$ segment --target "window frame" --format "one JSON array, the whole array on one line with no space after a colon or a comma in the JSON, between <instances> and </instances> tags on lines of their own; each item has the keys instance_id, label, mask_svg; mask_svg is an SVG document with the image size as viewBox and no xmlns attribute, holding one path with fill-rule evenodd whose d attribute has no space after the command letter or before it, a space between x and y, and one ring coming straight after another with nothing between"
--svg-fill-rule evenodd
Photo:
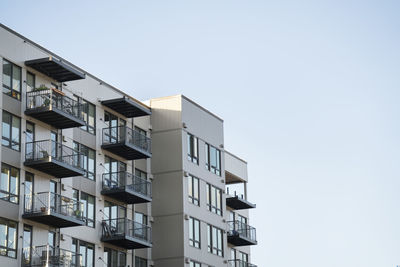
<instances>
[{"instance_id":1,"label":"window frame","mask_svg":"<svg viewBox=\"0 0 400 267\"><path fill-rule=\"evenodd\" d=\"M139 267L147 267L148 265L148 259L136 256L135 256L133 260L134 260L134 265L132 266Z\"/></svg>"},{"instance_id":2,"label":"window frame","mask_svg":"<svg viewBox=\"0 0 400 267\"><path fill-rule=\"evenodd\" d=\"M192 175L189 175L188 178L188 198L189 202L197 206L200 206L200 179ZM195 181L197 181L197 188L195 188ZM197 198L195 193L195 192L197 192Z\"/></svg>"},{"instance_id":3,"label":"window frame","mask_svg":"<svg viewBox=\"0 0 400 267\"><path fill-rule=\"evenodd\" d=\"M82 191L75 189L73 189L73 195L72 199L77 200L75 201L81 202L81 206L80 209L82 212L82 217L85 221L85 225L92 228L95 228L96 224L96 197L92 195ZM90 201L89 203L89 198L93 198L93 218L89 218L89 207ZM86 199L83 198L85 197Z\"/></svg>"},{"instance_id":4,"label":"window frame","mask_svg":"<svg viewBox=\"0 0 400 267\"><path fill-rule=\"evenodd\" d=\"M222 194L222 189L219 188L207 183L207 193L206 191L207 197L207 207L209 211L218 215L223 216L222 202L222 198L223 192ZM214 201L212 200L215 200L215 203L213 203Z\"/></svg>"},{"instance_id":5,"label":"window frame","mask_svg":"<svg viewBox=\"0 0 400 267\"><path fill-rule=\"evenodd\" d=\"M7 179L8 191L3 191L0 186L0 193L3 194L8 195L7 197L0 198L1 199L8 202L13 203L18 205L19 204L20 184L20 178L21 180L20 173L20 169L5 163L1 163L1 171L0 184L1 184L3 177L3 168L8 169L8 175ZM17 171L17 175L15 184L16 186L16 190L15 194L10 192L11 178L12 178L11 174L13 169ZM15 201L10 200L13 198L17 200Z\"/></svg>"},{"instance_id":6,"label":"window frame","mask_svg":"<svg viewBox=\"0 0 400 267\"><path fill-rule=\"evenodd\" d=\"M223 233L222 229L219 228L209 224L207 224L207 228L208 246L208 252L215 255L223 257L224 256L224 252L223 241L224 240Z\"/></svg>"},{"instance_id":7,"label":"window frame","mask_svg":"<svg viewBox=\"0 0 400 267\"><path fill-rule=\"evenodd\" d=\"M187 132L187 154L188 160L198 165L199 163L199 142L198 137L194 136L194 135Z\"/></svg>"},{"instance_id":8,"label":"window frame","mask_svg":"<svg viewBox=\"0 0 400 267\"><path fill-rule=\"evenodd\" d=\"M94 181L96 181L96 151L87 146L75 141L73 141L73 145L74 149L75 150L83 154L84 157L83 168L85 170L85 174L83 176L88 179ZM89 170L90 162L91 158L90 157L91 152L93 156L93 170Z\"/></svg>"},{"instance_id":9,"label":"window frame","mask_svg":"<svg viewBox=\"0 0 400 267\"><path fill-rule=\"evenodd\" d=\"M10 220L6 218L0 217L0 225L5 225L5 240L6 246L1 245L1 241L0 244L0 256L2 256L12 258L17 258L18 250L18 231L19 225L17 221ZM10 248L10 243L9 245L10 237L9 235L10 233L9 229L12 223L15 231L13 243L15 246L15 248ZM10 251L14 252L14 256L9 256ZM5 254L2 254L4 250ZM1 226L0 229L2 228Z\"/></svg>"},{"instance_id":10,"label":"window frame","mask_svg":"<svg viewBox=\"0 0 400 267\"><path fill-rule=\"evenodd\" d=\"M206 169L215 174L219 176L221 176L222 171L221 170L221 150L207 143L205 143L205 147L206 159L205 165ZM215 166L213 165L212 158L215 157ZM215 155L211 155L214 154L215 152Z\"/></svg>"},{"instance_id":11,"label":"window frame","mask_svg":"<svg viewBox=\"0 0 400 267\"><path fill-rule=\"evenodd\" d=\"M79 266L86 267L94 267L95 265L95 244L85 241L76 238L72 238L72 246L75 246L75 251L76 255L80 254L81 255L80 260L85 259L85 261L84 265L83 265L79 263ZM93 254L92 259L92 265L90 266L86 265L88 264L88 251L91 246ZM84 247L85 249L85 256L82 255L81 251L81 247ZM77 257L74 258L77 259ZM75 241L75 245L74 243Z\"/></svg>"},{"instance_id":12,"label":"window frame","mask_svg":"<svg viewBox=\"0 0 400 267\"><path fill-rule=\"evenodd\" d=\"M11 113L4 110L2 111L2 146L3 146L13 150L20 152L21 150L21 123L22 119L19 117ZM14 141L13 133L13 129L14 119L18 119L19 123L18 128L19 128L18 135L18 141L15 146L13 143ZM3 134L4 134L4 126L5 122L4 121L4 117L5 115L9 116L10 123L9 126L9 132L8 130L9 137L5 137ZM18 145L18 149L12 148L17 145ZM5 140L9 144L4 144Z\"/></svg>"},{"instance_id":13,"label":"window frame","mask_svg":"<svg viewBox=\"0 0 400 267\"><path fill-rule=\"evenodd\" d=\"M22 83L22 67L4 58L3 59L2 66L3 70L2 75L2 90L3 94L5 94L19 101L21 101ZM11 65L10 80L10 85L8 85L4 84L4 68L5 62L6 62ZM20 80L19 85L19 91L15 90L14 87L14 68L20 69L19 70L19 76ZM10 91L5 93L5 89Z\"/></svg>"},{"instance_id":14,"label":"window frame","mask_svg":"<svg viewBox=\"0 0 400 267\"><path fill-rule=\"evenodd\" d=\"M189 245L192 247L196 248L201 249L201 225L200 220L197 219L193 217L189 217ZM199 231L196 234L196 229ZM197 224L197 228L196 228L196 224Z\"/></svg>"}]
</instances>

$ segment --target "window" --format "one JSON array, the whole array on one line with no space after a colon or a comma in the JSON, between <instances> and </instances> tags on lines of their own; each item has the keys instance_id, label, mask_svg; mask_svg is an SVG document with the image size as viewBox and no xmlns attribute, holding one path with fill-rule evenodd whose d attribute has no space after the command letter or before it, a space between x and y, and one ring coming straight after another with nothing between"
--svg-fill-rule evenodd
<instances>
[{"instance_id":1,"label":"window","mask_svg":"<svg viewBox=\"0 0 400 267\"><path fill-rule=\"evenodd\" d=\"M86 124L80 128L92 134L95 134L95 123L96 113L96 109L95 105L80 98L79 99L80 103L84 105L83 106L82 112L83 118Z\"/></svg>"},{"instance_id":2,"label":"window","mask_svg":"<svg viewBox=\"0 0 400 267\"><path fill-rule=\"evenodd\" d=\"M134 221L144 225L148 225L148 219L147 215L143 214L144 213L135 212L134 215Z\"/></svg>"},{"instance_id":3,"label":"window","mask_svg":"<svg viewBox=\"0 0 400 267\"><path fill-rule=\"evenodd\" d=\"M140 134L142 136L146 137L147 136L147 132L144 130L136 126L135 125L134 130Z\"/></svg>"},{"instance_id":4,"label":"window","mask_svg":"<svg viewBox=\"0 0 400 267\"><path fill-rule=\"evenodd\" d=\"M8 61L3 59L3 93L4 93L10 96L19 100L20 100L21 96L21 85L22 87L21 78L21 67L18 66Z\"/></svg>"},{"instance_id":5,"label":"window","mask_svg":"<svg viewBox=\"0 0 400 267\"><path fill-rule=\"evenodd\" d=\"M12 258L16 258L17 254L17 244L18 238L17 240L18 233L17 226L18 228L18 223L4 218L0 218L0 255L3 256L11 257Z\"/></svg>"},{"instance_id":6,"label":"window","mask_svg":"<svg viewBox=\"0 0 400 267\"><path fill-rule=\"evenodd\" d=\"M79 196L79 191L75 189L73 189L73 199L77 201L80 201L82 205L80 210L82 211L82 216L87 226L95 228L95 197L84 192L80 192Z\"/></svg>"},{"instance_id":7,"label":"window","mask_svg":"<svg viewBox=\"0 0 400 267\"><path fill-rule=\"evenodd\" d=\"M10 148L14 150L20 151L20 136L21 120L20 118L9 113L3 110L2 121L2 145Z\"/></svg>"},{"instance_id":8,"label":"window","mask_svg":"<svg viewBox=\"0 0 400 267\"><path fill-rule=\"evenodd\" d=\"M201 263L191 260L190 263L190 267L201 267Z\"/></svg>"},{"instance_id":9,"label":"window","mask_svg":"<svg viewBox=\"0 0 400 267\"><path fill-rule=\"evenodd\" d=\"M188 160L193 162L194 163L198 164L198 138L194 136L191 134L187 133L187 148Z\"/></svg>"},{"instance_id":10,"label":"window","mask_svg":"<svg viewBox=\"0 0 400 267\"><path fill-rule=\"evenodd\" d=\"M126 218L126 208L113 203L108 201L105 201L104 207L104 211L105 219L114 220L112 219L122 218ZM115 220L114 221L115 223Z\"/></svg>"},{"instance_id":11,"label":"window","mask_svg":"<svg viewBox=\"0 0 400 267\"><path fill-rule=\"evenodd\" d=\"M207 206L210 211L219 215L222 215L222 190L215 187L209 184L207 184Z\"/></svg>"},{"instance_id":12,"label":"window","mask_svg":"<svg viewBox=\"0 0 400 267\"><path fill-rule=\"evenodd\" d=\"M94 244L93 244L73 238L72 241L72 251L76 253L76 254L80 254L80 265L78 266L85 267L94 267L94 260L95 256L94 249ZM78 264L74 263L74 267ZM77 258L73 259L76 260L76 259Z\"/></svg>"},{"instance_id":13,"label":"window","mask_svg":"<svg viewBox=\"0 0 400 267\"><path fill-rule=\"evenodd\" d=\"M218 149L206 143L205 147L206 159L206 169L207 169L213 173L217 174L217 175L221 176L221 151Z\"/></svg>"},{"instance_id":14,"label":"window","mask_svg":"<svg viewBox=\"0 0 400 267\"><path fill-rule=\"evenodd\" d=\"M88 147L74 141L74 149L79 152L83 153L83 168L85 171L85 175L83 176L91 180L95 180L95 161L96 163L95 154L96 156L95 150L91 149Z\"/></svg>"},{"instance_id":15,"label":"window","mask_svg":"<svg viewBox=\"0 0 400 267\"><path fill-rule=\"evenodd\" d=\"M137 267L147 267L147 259L142 258L137 256L135 256L135 262L134 266Z\"/></svg>"},{"instance_id":16,"label":"window","mask_svg":"<svg viewBox=\"0 0 400 267\"><path fill-rule=\"evenodd\" d=\"M194 247L196 248L200 248L200 221L194 218L190 217L189 220L189 245Z\"/></svg>"},{"instance_id":17,"label":"window","mask_svg":"<svg viewBox=\"0 0 400 267\"><path fill-rule=\"evenodd\" d=\"M222 230L213 226L207 224L208 247L208 252L222 257L223 255L223 234Z\"/></svg>"},{"instance_id":18,"label":"window","mask_svg":"<svg viewBox=\"0 0 400 267\"><path fill-rule=\"evenodd\" d=\"M135 169L135 176L139 177L145 180L147 180L147 173L136 168Z\"/></svg>"},{"instance_id":19,"label":"window","mask_svg":"<svg viewBox=\"0 0 400 267\"><path fill-rule=\"evenodd\" d=\"M51 248L55 248L56 242L56 233L52 231L49 231L48 234L48 244Z\"/></svg>"},{"instance_id":20,"label":"window","mask_svg":"<svg viewBox=\"0 0 400 267\"><path fill-rule=\"evenodd\" d=\"M27 83L27 92L29 92L33 90L34 88L35 90L35 75L29 72L27 72L26 85Z\"/></svg>"},{"instance_id":21,"label":"window","mask_svg":"<svg viewBox=\"0 0 400 267\"><path fill-rule=\"evenodd\" d=\"M105 157L105 163L104 167L105 169L105 173L110 173L123 172L127 170L127 165L124 163L113 158L106 156Z\"/></svg>"},{"instance_id":22,"label":"window","mask_svg":"<svg viewBox=\"0 0 400 267\"><path fill-rule=\"evenodd\" d=\"M103 260L105 264L109 267L115 267L126 266L126 253L108 248L104 248L104 255Z\"/></svg>"},{"instance_id":23,"label":"window","mask_svg":"<svg viewBox=\"0 0 400 267\"><path fill-rule=\"evenodd\" d=\"M198 206L200 205L199 198L199 179L190 175L188 178L188 194L189 202L190 202Z\"/></svg>"},{"instance_id":24,"label":"window","mask_svg":"<svg viewBox=\"0 0 400 267\"><path fill-rule=\"evenodd\" d=\"M35 139L35 125L32 123L27 121L26 124L25 140L26 144L26 150L25 154L26 154L28 158L33 158L33 147L34 143L32 143Z\"/></svg>"},{"instance_id":25,"label":"window","mask_svg":"<svg viewBox=\"0 0 400 267\"><path fill-rule=\"evenodd\" d=\"M25 173L25 180L24 187L25 201L24 205L26 210L31 210L32 208L33 201L34 183L34 176L32 173L26 172Z\"/></svg>"},{"instance_id":26,"label":"window","mask_svg":"<svg viewBox=\"0 0 400 267\"><path fill-rule=\"evenodd\" d=\"M8 201L14 203L18 203L19 201L19 179L20 173L19 169L16 168L3 163L2 164L1 168L0 187L0 199Z\"/></svg>"},{"instance_id":27,"label":"window","mask_svg":"<svg viewBox=\"0 0 400 267\"><path fill-rule=\"evenodd\" d=\"M23 260L23 266L29 266L31 262L32 254L32 249L31 251L32 243L32 226L28 225L24 225L23 240L23 257L22 262Z\"/></svg>"}]
</instances>

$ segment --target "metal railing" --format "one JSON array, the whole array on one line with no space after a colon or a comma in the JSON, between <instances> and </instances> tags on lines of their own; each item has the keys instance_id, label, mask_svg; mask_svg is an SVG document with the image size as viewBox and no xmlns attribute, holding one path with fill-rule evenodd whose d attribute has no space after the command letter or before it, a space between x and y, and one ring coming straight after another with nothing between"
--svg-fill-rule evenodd
<instances>
[{"instance_id":1,"label":"metal railing","mask_svg":"<svg viewBox=\"0 0 400 267\"><path fill-rule=\"evenodd\" d=\"M115 127L103 128L102 135L103 145L111 144L115 144L126 143L137 147L151 154L151 139L145 135L137 131L125 126L117 126Z\"/></svg>"},{"instance_id":2,"label":"metal railing","mask_svg":"<svg viewBox=\"0 0 400 267\"><path fill-rule=\"evenodd\" d=\"M102 225L102 236L106 238L109 237L123 236L127 236L139 239L146 242L151 242L151 229L149 226L130 220L126 218L119 218L113 219L103 220Z\"/></svg>"},{"instance_id":3,"label":"metal railing","mask_svg":"<svg viewBox=\"0 0 400 267\"><path fill-rule=\"evenodd\" d=\"M27 267L80 267L80 259L81 255L74 252L59 248L48 245L42 245L44 246L29 247L23 248L22 261L22 266Z\"/></svg>"},{"instance_id":4,"label":"metal railing","mask_svg":"<svg viewBox=\"0 0 400 267\"><path fill-rule=\"evenodd\" d=\"M125 171L120 172L106 173L103 174L103 190L116 189L116 188L121 189L126 188L146 196L151 197L151 182L132 174Z\"/></svg>"},{"instance_id":5,"label":"metal railing","mask_svg":"<svg viewBox=\"0 0 400 267\"><path fill-rule=\"evenodd\" d=\"M252 227L247 224L237 220L235 221L228 221L229 230L228 231L228 236L239 236L250 240L256 242L256 228Z\"/></svg>"},{"instance_id":6,"label":"metal railing","mask_svg":"<svg viewBox=\"0 0 400 267\"><path fill-rule=\"evenodd\" d=\"M57 194L50 192L42 192L34 194L29 194L25 195L24 208L24 214L48 214L51 212L57 213L63 215L72 217L79 220L83 221L82 203L73 199Z\"/></svg>"},{"instance_id":7,"label":"metal railing","mask_svg":"<svg viewBox=\"0 0 400 267\"><path fill-rule=\"evenodd\" d=\"M47 109L51 110L53 109L57 109L81 120L85 119L84 118L84 113L87 109L87 105L84 104L64 95L57 93L52 89L45 89L43 90L37 90L31 91L26 93L26 109L28 110L43 109Z\"/></svg>"},{"instance_id":8,"label":"metal railing","mask_svg":"<svg viewBox=\"0 0 400 267\"><path fill-rule=\"evenodd\" d=\"M235 260L228 260L228 266L231 267L258 267L255 265L242 260L237 259Z\"/></svg>"},{"instance_id":9,"label":"metal railing","mask_svg":"<svg viewBox=\"0 0 400 267\"><path fill-rule=\"evenodd\" d=\"M25 161L35 161L48 160L50 159L65 163L74 167L82 169L84 154L60 143L56 142L52 140L40 140L42 141L27 142L25 145Z\"/></svg>"}]
</instances>

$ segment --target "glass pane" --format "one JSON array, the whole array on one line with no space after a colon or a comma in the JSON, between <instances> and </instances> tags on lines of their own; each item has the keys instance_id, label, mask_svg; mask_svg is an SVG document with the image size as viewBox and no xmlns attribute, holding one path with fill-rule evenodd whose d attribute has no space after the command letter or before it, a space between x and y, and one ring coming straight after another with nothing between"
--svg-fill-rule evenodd
<instances>
[{"instance_id":1,"label":"glass pane","mask_svg":"<svg viewBox=\"0 0 400 267\"><path fill-rule=\"evenodd\" d=\"M193 181L193 193L194 198L198 199L199 197L199 180L196 178L194 178Z\"/></svg>"},{"instance_id":2,"label":"glass pane","mask_svg":"<svg viewBox=\"0 0 400 267\"><path fill-rule=\"evenodd\" d=\"M10 134L11 122L11 116L10 114L3 111L2 118L2 144L5 146L10 146L10 142L11 138Z\"/></svg>"},{"instance_id":3,"label":"glass pane","mask_svg":"<svg viewBox=\"0 0 400 267\"><path fill-rule=\"evenodd\" d=\"M13 77L12 86L14 91L20 92L21 82L21 68L15 65L13 65Z\"/></svg>"},{"instance_id":4,"label":"glass pane","mask_svg":"<svg viewBox=\"0 0 400 267\"><path fill-rule=\"evenodd\" d=\"M20 148L20 118L13 116L12 119L12 131L11 135L12 141L12 149L17 150L21 149Z\"/></svg>"},{"instance_id":5,"label":"glass pane","mask_svg":"<svg viewBox=\"0 0 400 267\"><path fill-rule=\"evenodd\" d=\"M35 88L35 76L31 73L27 72L27 90L28 92Z\"/></svg>"},{"instance_id":6,"label":"glass pane","mask_svg":"<svg viewBox=\"0 0 400 267\"><path fill-rule=\"evenodd\" d=\"M5 60L3 60L3 85L5 85L9 88L11 88L11 74L12 64L9 62Z\"/></svg>"}]
</instances>

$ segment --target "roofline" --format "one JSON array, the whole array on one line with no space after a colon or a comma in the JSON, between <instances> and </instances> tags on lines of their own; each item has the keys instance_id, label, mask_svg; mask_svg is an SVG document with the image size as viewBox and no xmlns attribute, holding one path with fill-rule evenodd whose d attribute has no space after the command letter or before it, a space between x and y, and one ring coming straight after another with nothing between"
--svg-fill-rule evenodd
<instances>
[{"instance_id":1,"label":"roofline","mask_svg":"<svg viewBox=\"0 0 400 267\"><path fill-rule=\"evenodd\" d=\"M226 150L224 150L224 152L237 159L241 161L246 164L247 164L247 161L246 161L239 157Z\"/></svg>"},{"instance_id":2,"label":"roofline","mask_svg":"<svg viewBox=\"0 0 400 267\"><path fill-rule=\"evenodd\" d=\"M179 94L175 95L167 96L154 98L147 100L150 101L156 101L170 98L179 97L180 97L186 100L199 108L209 114L222 122L224 122L224 120L218 116L213 113L202 106L198 104L184 95L182 94Z\"/></svg>"},{"instance_id":3,"label":"roofline","mask_svg":"<svg viewBox=\"0 0 400 267\"><path fill-rule=\"evenodd\" d=\"M127 97L140 104L149 109L151 109L149 106L136 99L117 88L108 83L92 74L82 69L74 64L63 58L54 53L40 45L24 36L8 27L1 23L0 22L0 27L6 30L27 42L28 42L37 48L48 54L51 56L55 57L60 60L61 60L66 63L82 72L86 75L96 80L100 83L105 85L109 87L115 91Z\"/></svg>"}]
</instances>

